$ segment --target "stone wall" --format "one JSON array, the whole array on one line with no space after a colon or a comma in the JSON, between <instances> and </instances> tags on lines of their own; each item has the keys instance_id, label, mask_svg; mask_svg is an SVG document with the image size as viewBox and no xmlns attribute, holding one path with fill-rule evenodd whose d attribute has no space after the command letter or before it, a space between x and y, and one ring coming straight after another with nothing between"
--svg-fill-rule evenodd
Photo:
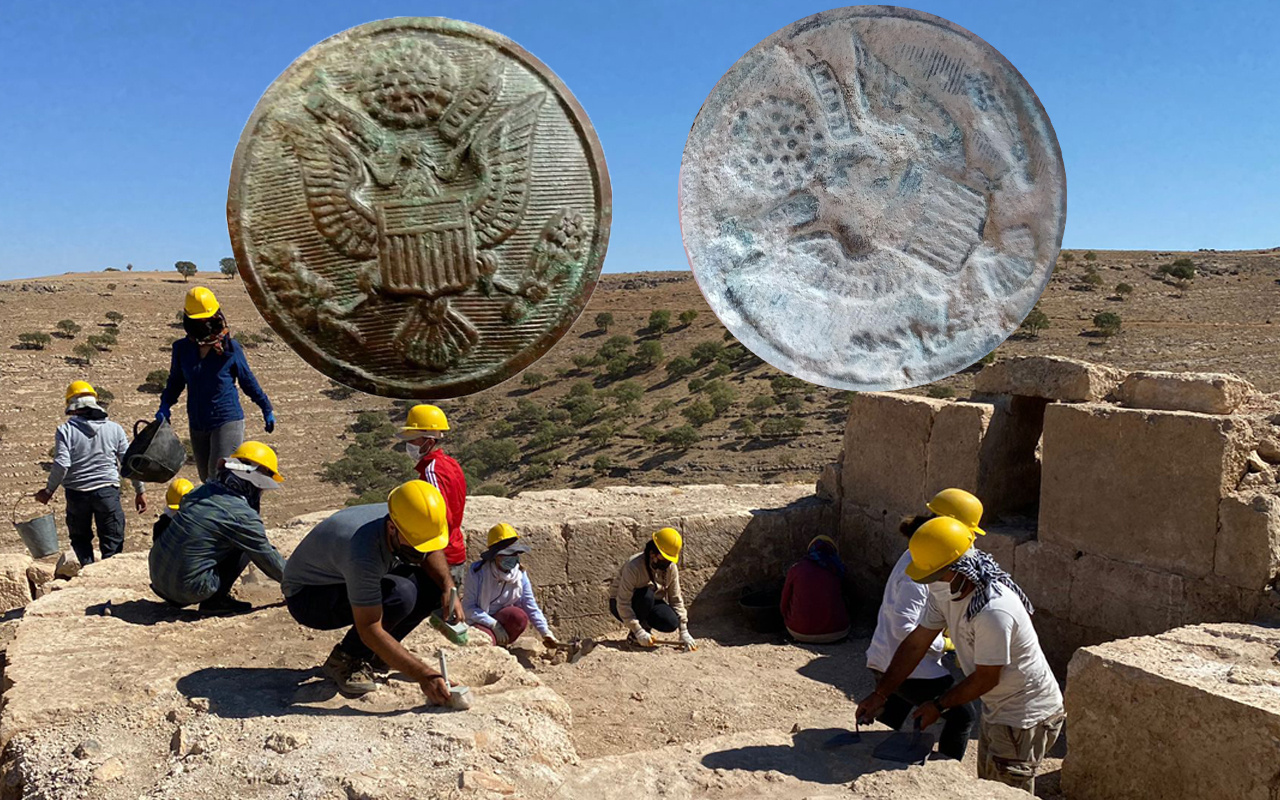
<instances>
[{"instance_id":1,"label":"stone wall","mask_svg":"<svg viewBox=\"0 0 1280 800\"><path fill-rule=\"evenodd\" d=\"M1240 379L1220 374L1131 373L1064 358L1031 357L1002 361L978 373L973 402L954 402L890 393L860 393L852 401L838 476L827 474L821 489L840 510L839 535L847 552L866 555L849 559L868 601L876 602L888 570L906 548L897 528L901 516L924 512L924 503L938 490L953 485L973 492L985 502L987 535L977 543L1015 576L1038 609L1035 619L1049 660L1061 671L1076 648L1120 637L1158 633L1184 624L1251 620L1277 614L1275 585L1280 568L1280 489L1275 480L1280 459L1280 398L1261 395Z\"/></svg>"},{"instance_id":2,"label":"stone wall","mask_svg":"<svg viewBox=\"0 0 1280 800\"><path fill-rule=\"evenodd\" d=\"M501 520L515 525L533 550L523 558L551 624L561 637L593 635L619 627L607 610L612 582L625 559L642 549L653 532L664 525L678 528L685 539L679 568L682 590L692 618L706 617L732 609L743 589L756 583L781 578L786 566L798 558L812 535L834 533L837 523L835 507L812 496L810 486L769 485L633 487L526 492L513 499L477 496L468 498L464 526L472 559L484 550L487 531Z\"/></svg>"},{"instance_id":3,"label":"stone wall","mask_svg":"<svg viewBox=\"0 0 1280 800\"><path fill-rule=\"evenodd\" d=\"M1082 649L1071 660L1065 700L1069 719L1070 747L1062 771L1062 788L1071 800L1120 800L1124 798L1182 798L1186 800L1275 800L1280 794L1280 629L1234 624L1183 627L1154 637L1140 637Z\"/></svg>"}]
</instances>

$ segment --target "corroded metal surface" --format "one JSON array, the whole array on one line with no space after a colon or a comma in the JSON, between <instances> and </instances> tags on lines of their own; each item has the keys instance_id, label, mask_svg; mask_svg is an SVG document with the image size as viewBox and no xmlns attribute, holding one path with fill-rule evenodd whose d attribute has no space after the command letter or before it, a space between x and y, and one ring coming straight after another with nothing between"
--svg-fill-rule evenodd
<instances>
[{"instance_id":1,"label":"corroded metal surface","mask_svg":"<svg viewBox=\"0 0 1280 800\"><path fill-rule=\"evenodd\" d=\"M300 57L266 90L245 127L234 158L228 198L228 222L237 263L254 303L271 325L310 364L341 383L386 397L443 398L470 394L505 380L538 359L566 332L585 306L598 279L607 246L612 198L601 147L583 109L550 69L509 40L480 26L438 18L402 18L364 24L319 43Z\"/></svg>"},{"instance_id":2,"label":"corroded metal surface","mask_svg":"<svg viewBox=\"0 0 1280 800\"><path fill-rule=\"evenodd\" d=\"M696 118L685 148L680 177L680 212L685 246L698 283L717 316L744 345L779 369L815 383L851 390L906 388L942 378L977 361L1017 329L1047 284L1060 247L1066 213L1065 171L1053 128L1035 94L1012 65L977 36L940 18L907 9L864 6L824 12L794 23L757 44L719 81Z\"/></svg>"}]
</instances>

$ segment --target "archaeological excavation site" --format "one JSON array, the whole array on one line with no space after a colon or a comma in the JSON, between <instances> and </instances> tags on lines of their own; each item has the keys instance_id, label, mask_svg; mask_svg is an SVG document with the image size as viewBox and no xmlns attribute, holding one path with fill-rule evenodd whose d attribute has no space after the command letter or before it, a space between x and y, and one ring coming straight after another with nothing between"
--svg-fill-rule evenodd
<instances>
[{"instance_id":1,"label":"archaeological excavation site","mask_svg":"<svg viewBox=\"0 0 1280 800\"><path fill-rule=\"evenodd\" d=\"M864 656L885 580L907 545L898 525L944 487L964 487L984 500L984 535L976 541L1020 584L1035 607L1034 627L1065 693L1066 732L1043 763L1036 794L1071 800L1214 798L1280 800L1280 399L1227 374L1131 372L1064 358L1035 356L1003 360L978 372L972 398L956 401L892 393L860 393L852 398L840 457L809 485L715 485L556 490L467 499L465 524L471 552L483 550L490 525L510 521L532 549L523 560L559 639L592 638L596 647L576 661L523 640L524 647L455 646L424 624L404 644L431 664L446 650L452 678L469 686L476 700L467 712L426 706L417 684L392 675L378 690L353 701L338 694L317 668L340 634L301 629L289 616L277 585L252 568L235 591L256 606L251 614L211 618L166 606L150 590L146 552L130 552L78 569L73 559L0 556L3 664L0 798L399 800L427 798L736 798L1017 799L1026 793L977 778L975 746L963 762L936 758L914 767L876 759L871 751L892 733L882 724L861 727L861 742L832 748L832 736L854 728L854 706L873 689ZM607 605L618 566L665 524L684 533L681 579L698 650L631 648ZM835 644L799 645L764 625L743 599L768 592L820 533L832 536L847 567L854 623L849 639ZM268 533L287 555L328 509L319 508Z\"/></svg>"}]
</instances>

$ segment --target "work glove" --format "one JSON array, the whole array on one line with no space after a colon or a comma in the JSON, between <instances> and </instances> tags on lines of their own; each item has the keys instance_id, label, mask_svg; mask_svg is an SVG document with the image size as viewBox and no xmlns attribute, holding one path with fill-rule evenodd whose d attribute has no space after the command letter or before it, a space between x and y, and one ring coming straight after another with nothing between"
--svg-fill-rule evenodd
<instances>
[{"instance_id":1,"label":"work glove","mask_svg":"<svg viewBox=\"0 0 1280 800\"><path fill-rule=\"evenodd\" d=\"M634 634L634 638L637 643L638 644L645 647L650 647L654 645L653 635L649 632L642 629Z\"/></svg>"},{"instance_id":2,"label":"work glove","mask_svg":"<svg viewBox=\"0 0 1280 800\"><path fill-rule=\"evenodd\" d=\"M170 421L170 409L163 407L156 412L155 418L158 422L158 420Z\"/></svg>"},{"instance_id":3,"label":"work glove","mask_svg":"<svg viewBox=\"0 0 1280 800\"><path fill-rule=\"evenodd\" d=\"M492 630L497 644L501 646L507 646L510 642L509 636L501 624L495 621Z\"/></svg>"},{"instance_id":4,"label":"work glove","mask_svg":"<svg viewBox=\"0 0 1280 800\"><path fill-rule=\"evenodd\" d=\"M543 646L549 649L554 649L558 647L560 643L553 634L548 634L543 637Z\"/></svg>"},{"instance_id":5,"label":"work glove","mask_svg":"<svg viewBox=\"0 0 1280 800\"><path fill-rule=\"evenodd\" d=\"M269 434L274 432L275 427L275 418L272 411L264 412L265 432Z\"/></svg>"},{"instance_id":6,"label":"work glove","mask_svg":"<svg viewBox=\"0 0 1280 800\"><path fill-rule=\"evenodd\" d=\"M697 642L687 630L681 632L680 637L683 646L686 651L693 651L697 649Z\"/></svg>"}]
</instances>

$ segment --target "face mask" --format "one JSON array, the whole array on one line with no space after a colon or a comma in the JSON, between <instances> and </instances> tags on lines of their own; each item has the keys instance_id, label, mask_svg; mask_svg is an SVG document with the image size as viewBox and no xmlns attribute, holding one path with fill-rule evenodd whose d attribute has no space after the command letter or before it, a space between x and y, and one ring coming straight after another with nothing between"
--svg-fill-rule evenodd
<instances>
[{"instance_id":1,"label":"face mask","mask_svg":"<svg viewBox=\"0 0 1280 800\"><path fill-rule=\"evenodd\" d=\"M420 565L425 561L427 554L418 551L410 546L400 545L396 547L395 554L400 560L412 565Z\"/></svg>"},{"instance_id":2,"label":"face mask","mask_svg":"<svg viewBox=\"0 0 1280 800\"><path fill-rule=\"evenodd\" d=\"M495 559L495 564L500 571L509 573L515 571L519 566L519 556L500 556Z\"/></svg>"},{"instance_id":3,"label":"face mask","mask_svg":"<svg viewBox=\"0 0 1280 800\"><path fill-rule=\"evenodd\" d=\"M651 562L651 566L655 571L664 572L670 567L671 562L664 558L659 556L658 558Z\"/></svg>"},{"instance_id":4,"label":"face mask","mask_svg":"<svg viewBox=\"0 0 1280 800\"><path fill-rule=\"evenodd\" d=\"M949 583L950 595L951 600L955 601L959 601L962 597L967 587L967 580L962 578L958 578Z\"/></svg>"},{"instance_id":5,"label":"face mask","mask_svg":"<svg viewBox=\"0 0 1280 800\"><path fill-rule=\"evenodd\" d=\"M409 443L411 444L406 444L406 451L407 455L416 462L420 460L423 454L423 449L417 445Z\"/></svg>"}]
</instances>

